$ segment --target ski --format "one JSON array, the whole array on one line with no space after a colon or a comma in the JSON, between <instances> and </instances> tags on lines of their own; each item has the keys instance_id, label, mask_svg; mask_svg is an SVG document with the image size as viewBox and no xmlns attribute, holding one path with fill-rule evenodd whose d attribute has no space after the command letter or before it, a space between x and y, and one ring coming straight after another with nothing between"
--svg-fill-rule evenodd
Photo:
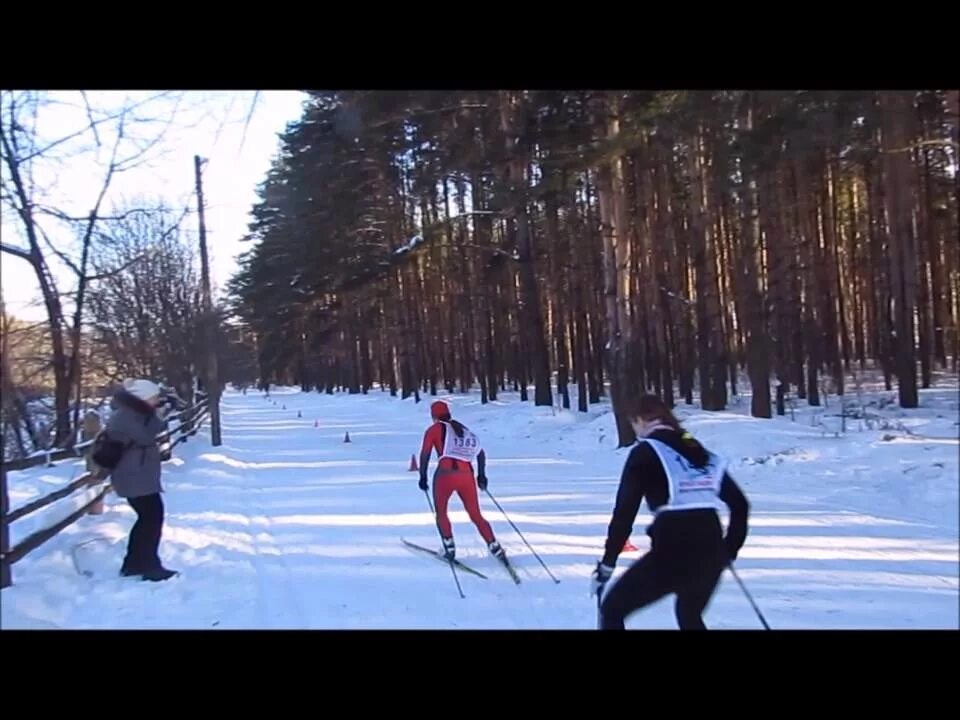
<instances>
[{"instance_id":1,"label":"ski","mask_svg":"<svg viewBox=\"0 0 960 720\"><path fill-rule=\"evenodd\" d=\"M521 580L518 573L512 564L507 558L499 559L498 557L498 561L503 565L510 575L513 580L517 585L521 584Z\"/></svg>"},{"instance_id":2,"label":"ski","mask_svg":"<svg viewBox=\"0 0 960 720\"><path fill-rule=\"evenodd\" d=\"M451 562L439 551L428 548L411 542L402 537L401 540L406 546L432 556L444 563ZM484 579L488 579L487 576L461 562L460 560L456 559L451 561L455 566L467 572Z\"/></svg>"}]
</instances>

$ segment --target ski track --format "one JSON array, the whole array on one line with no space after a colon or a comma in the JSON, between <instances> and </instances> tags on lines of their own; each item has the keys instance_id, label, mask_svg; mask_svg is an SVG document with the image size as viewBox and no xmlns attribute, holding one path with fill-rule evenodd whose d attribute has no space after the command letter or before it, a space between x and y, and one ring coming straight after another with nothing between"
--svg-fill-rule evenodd
<instances>
[{"instance_id":1,"label":"ski track","mask_svg":"<svg viewBox=\"0 0 960 720\"><path fill-rule=\"evenodd\" d=\"M491 492L561 583L557 585L483 491L480 505L521 578L519 586L488 551L455 495L449 505L460 560L488 576L484 579L456 570L466 599L459 598L449 566L402 546L401 537L428 547L439 546L435 521L407 466L428 422L428 402L401 401L380 393L331 396L282 390L271 395L227 393L222 404L224 445L213 448L205 431L178 448L174 461L163 466L167 517L160 556L182 575L165 583L141 583L116 577L133 514L125 502L110 495L105 515L87 517L14 566L15 587L3 590L3 627L113 628L122 627L319 629L334 628L416 628L595 629L597 601L588 594L590 573L600 556L626 450L617 451L611 416L556 413L501 394L501 402L482 407L475 397L451 396L455 415L479 432L487 449ZM751 500L751 533L737 563L738 572L773 628L958 628L958 529L942 505L957 499L956 488L942 481L957 473L956 445L945 443L914 447L877 442L878 433L823 439L805 425L777 419L766 425L732 415L717 424L715 415L686 410L692 431L732 460L731 469ZM704 616L709 628L762 629L737 583L727 572ZM672 596L627 619L629 629L675 629ZM622 553L615 577L646 550L649 515L644 503L629 539L639 551ZM77 575L69 550L89 539L106 540L85 547L95 572L93 579Z\"/></svg>"},{"instance_id":2,"label":"ski track","mask_svg":"<svg viewBox=\"0 0 960 720\"><path fill-rule=\"evenodd\" d=\"M309 629L309 624L295 592L296 580L287 562L284 548L278 544L274 535L272 518L257 512L256 498L264 492L250 480L249 474L244 474L248 508L246 516L250 527L249 539L253 550L253 567L256 579L256 610L254 620L257 627L287 629Z\"/></svg>"}]
</instances>

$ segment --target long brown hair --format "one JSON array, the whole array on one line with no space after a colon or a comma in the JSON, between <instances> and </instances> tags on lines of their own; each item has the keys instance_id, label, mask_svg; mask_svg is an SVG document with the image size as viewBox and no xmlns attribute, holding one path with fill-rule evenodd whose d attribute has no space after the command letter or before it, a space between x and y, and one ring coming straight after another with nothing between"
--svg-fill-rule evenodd
<instances>
[{"instance_id":1,"label":"long brown hair","mask_svg":"<svg viewBox=\"0 0 960 720\"><path fill-rule=\"evenodd\" d=\"M448 423L452 426L457 437L461 439L464 435L465 426L458 421L451 418L451 416L448 412L442 414L436 418L437 420Z\"/></svg>"},{"instance_id":2,"label":"long brown hair","mask_svg":"<svg viewBox=\"0 0 960 720\"><path fill-rule=\"evenodd\" d=\"M661 399L655 395L647 394L637 398L629 398L623 401L622 406L624 416L629 420L641 418L647 421L656 420L670 427L680 435L682 445L685 449L684 454L691 463L698 467L703 467L709 460L708 452L704 446L683 428L673 413Z\"/></svg>"},{"instance_id":3,"label":"long brown hair","mask_svg":"<svg viewBox=\"0 0 960 720\"><path fill-rule=\"evenodd\" d=\"M625 398L621 404L623 415L628 421L642 417L645 421L657 420L669 426L681 434L685 432L683 428L673 413L663 400L654 394L646 394L642 396Z\"/></svg>"}]
</instances>

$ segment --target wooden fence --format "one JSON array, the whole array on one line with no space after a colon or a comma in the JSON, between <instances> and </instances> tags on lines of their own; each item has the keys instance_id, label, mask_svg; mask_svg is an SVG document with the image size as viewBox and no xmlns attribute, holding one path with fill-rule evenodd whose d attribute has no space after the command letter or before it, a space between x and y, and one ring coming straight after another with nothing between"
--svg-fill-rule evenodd
<instances>
[{"instance_id":1,"label":"wooden fence","mask_svg":"<svg viewBox=\"0 0 960 720\"><path fill-rule=\"evenodd\" d=\"M95 468L84 473L64 487L10 511L7 483L7 472L43 465L52 465L55 461L84 457L94 441L87 440L70 449L54 450L48 453L14 461L2 466L0 484L0 561L0 589L12 585L12 565L87 514L101 503L110 489L109 478ZM9 541L9 528L10 524L80 490L97 488L95 496L66 517L52 525L34 532L11 548ZM209 414L207 399L203 398L197 403L167 418L168 421L179 420L178 427L166 430L157 436L157 443L162 446L169 441L171 450L197 433Z\"/></svg>"}]
</instances>

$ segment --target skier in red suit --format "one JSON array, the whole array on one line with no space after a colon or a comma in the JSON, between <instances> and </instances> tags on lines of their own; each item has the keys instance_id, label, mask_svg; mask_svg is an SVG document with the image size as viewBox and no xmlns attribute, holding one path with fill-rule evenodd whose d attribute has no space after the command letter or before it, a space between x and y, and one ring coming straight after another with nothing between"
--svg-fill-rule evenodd
<instances>
[{"instance_id":1,"label":"skier in red suit","mask_svg":"<svg viewBox=\"0 0 960 720\"><path fill-rule=\"evenodd\" d=\"M455 546L451 523L448 516L448 502L454 491L458 494L469 516L487 545L490 552L499 559L505 560L505 553L497 540L489 523L481 513L477 488L485 490L487 486L485 471L486 456L476 435L460 422L452 419L448 405L441 400L431 404L431 417L434 422L425 432L421 447L419 488L424 492L428 491L427 470L432 453L436 450L439 460L434 476L433 498L436 509L437 525L441 535L445 557L451 559L455 558ZM478 474L475 480L472 462L476 458Z\"/></svg>"}]
</instances>

